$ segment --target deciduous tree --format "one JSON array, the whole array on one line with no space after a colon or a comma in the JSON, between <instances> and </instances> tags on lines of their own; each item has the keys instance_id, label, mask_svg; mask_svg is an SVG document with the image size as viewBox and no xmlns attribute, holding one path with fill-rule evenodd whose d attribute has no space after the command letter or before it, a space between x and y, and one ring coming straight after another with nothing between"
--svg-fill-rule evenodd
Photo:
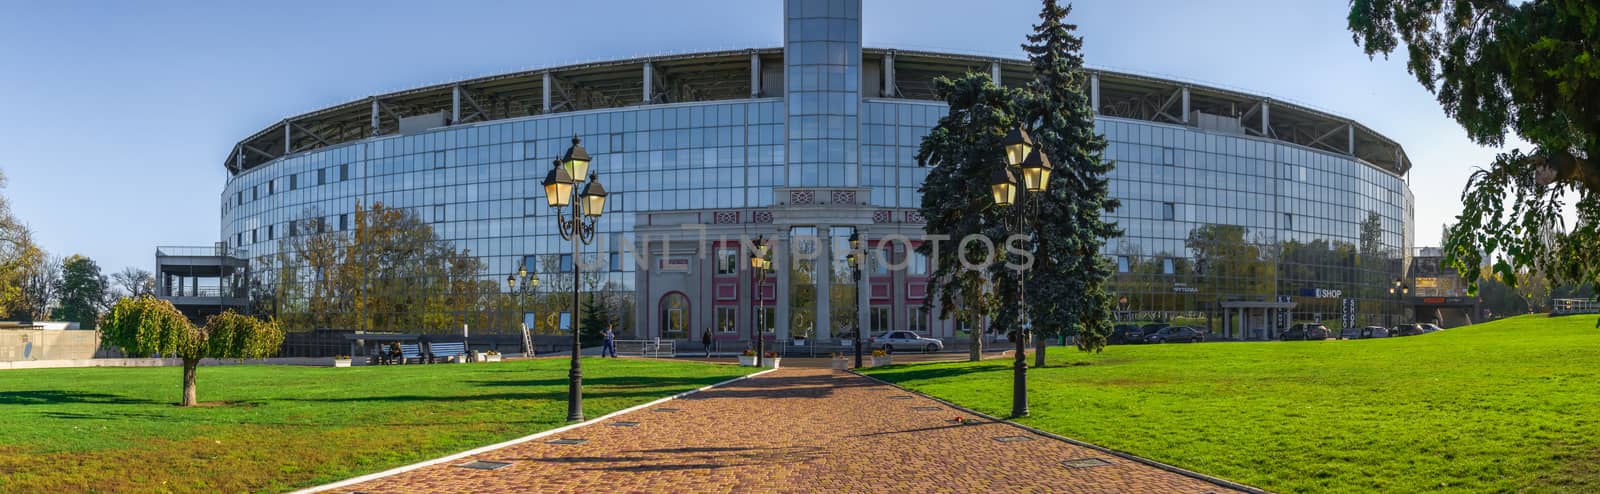
<instances>
[{"instance_id":1,"label":"deciduous tree","mask_svg":"<svg viewBox=\"0 0 1600 494\"><path fill-rule=\"evenodd\" d=\"M283 334L276 323L228 312L210 317L204 327L196 328L169 302L146 295L121 299L112 306L101 327L107 345L119 348L130 355L144 356L159 355L181 359L183 368L182 406L192 406L197 403L196 384L196 370L202 358L265 358L277 352L283 340Z\"/></svg>"},{"instance_id":2,"label":"deciduous tree","mask_svg":"<svg viewBox=\"0 0 1600 494\"><path fill-rule=\"evenodd\" d=\"M1368 55L1389 54L1405 44L1409 70L1422 86L1434 92L1441 107L1479 144L1501 146L1510 132L1534 145L1532 150L1511 149L1473 173L1462 196L1463 208L1444 240L1446 261L1475 287L1488 258L1497 277L1514 286L1522 269L1536 270L1573 283L1600 281L1600 202L1600 42L1600 5L1591 0L1536 0L1521 2L1486 0L1352 0L1347 26ZM1561 211L1570 205L1576 210L1579 222L1565 229Z\"/></svg>"},{"instance_id":3,"label":"deciduous tree","mask_svg":"<svg viewBox=\"0 0 1600 494\"><path fill-rule=\"evenodd\" d=\"M57 318L66 321L76 322L84 329L94 328L104 304L108 280L101 272L99 266L91 259L81 255L72 255L62 261L62 281L59 294L60 306L56 314Z\"/></svg>"}]
</instances>

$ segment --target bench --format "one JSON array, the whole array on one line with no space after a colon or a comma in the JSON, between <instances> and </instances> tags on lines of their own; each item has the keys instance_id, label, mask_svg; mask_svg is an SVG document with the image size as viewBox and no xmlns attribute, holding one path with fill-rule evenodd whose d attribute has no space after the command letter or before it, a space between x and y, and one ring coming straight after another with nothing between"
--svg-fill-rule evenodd
<instances>
[{"instance_id":1,"label":"bench","mask_svg":"<svg viewBox=\"0 0 1600 494\"><path fill-rule=\"evenodd\" d=\"M466 359L467 353L465 343L457 342L451 343L430 343L429 348L433 363L437 363L447 361L452 358L459 358L463 363Z\"/></svg>"},{"instance_id":2,"label":"bench","mask_svg":"<svg viewBox=\"0 0 1600 494\"><path fill-rule=\"evenodd\" d=\"M419 363L425 363L424 357L421 352L419 344L401 344L400 349L399 364L405 364L414 359Z\"/></svg>"}]
</instances>

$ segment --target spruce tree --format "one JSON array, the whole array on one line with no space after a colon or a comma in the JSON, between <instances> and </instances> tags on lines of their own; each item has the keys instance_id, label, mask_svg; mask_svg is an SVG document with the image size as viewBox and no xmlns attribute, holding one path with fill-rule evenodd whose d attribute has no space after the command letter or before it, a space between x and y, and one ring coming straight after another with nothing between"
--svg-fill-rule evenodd
<instances>
[{"instance_id":1,"label":"spruce tree","mask_svg":"<svg viewBox=\"0 0 1600 494\"><path fill-rule=\"evenodd\" d=\"M1100 254L1106 240L1123 234L1117 226L1103 217L1118 208L1118 201L1110 197L1107 175L1114 165L1102 157L1107 142L1094 129L1094 111L1084 89L1088 81L1081 54L1082 38L1074 34L1078 26L1064 22L1072 6L1061 7L1055 0L1045 0L1039 22L1022 48L1028 53L1035 77L1028 87L1023 120L1032 123L1033 138L1042 151L1054 162L1055 170L1039 207L1035 266L1027 278L1027 298L1035 329L1042 336L1075 336L1079 349L1097 351L1103 348L1111 330L1112 296L1106 285L1114 271L1108 259ZM1044 366L1044 338L1037 339L1036 366Z\"/></svg>"}]
</instances>

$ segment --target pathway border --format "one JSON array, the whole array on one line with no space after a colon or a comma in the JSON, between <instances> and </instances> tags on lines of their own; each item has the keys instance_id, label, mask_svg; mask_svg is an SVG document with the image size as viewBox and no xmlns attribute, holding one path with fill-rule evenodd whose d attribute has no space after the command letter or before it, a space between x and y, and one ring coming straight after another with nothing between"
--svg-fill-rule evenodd
<instances>
[{"instance_id":1,"label":"pathway border","mask_svg":"<svg viewBox=\"0 0 1600 494\"><path fill-rule=\"evenodd\" d=\"M1189 470L1135 455L1074 439L979 412L944 399L901 386L895 383L861 373L853 368L846 372L920 396L943 404L953 409L996 422L1001 423L1049 438L1112 455L1130 461L1153 467L1158 469L1215 484L1219 486L1252 494L1272 494L1270 491Z\"/></svg>"},{"instance_id":2,"label":"pathway border","mask_svg":"<svg viewBox=\"0 0 1600 494\"><path fill-rule=\"evenodd\" d=\"M336 482L293 491L289 494L310 494L348 486L456 460L523 443L601 422L616 416L633 412L654 406L692 394L777 371L779 369L768 369L694 389L682 392L646 403L620 410L595 418L522 437L438 458L374 473L351 478Z\"/></svg>"}]
</instances>

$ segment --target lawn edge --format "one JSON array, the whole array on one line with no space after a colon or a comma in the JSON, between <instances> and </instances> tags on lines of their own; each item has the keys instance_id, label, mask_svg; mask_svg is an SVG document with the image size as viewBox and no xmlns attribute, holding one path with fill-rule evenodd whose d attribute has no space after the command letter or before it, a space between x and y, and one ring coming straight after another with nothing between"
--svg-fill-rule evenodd
<instances>
[{"instance_id":1,"label":"lawn edge","mask_svg":"<svg viewBox=\"0 0 1600 494\"><path fill-rule=\"evenodd\" d=\"M880 383L941 403L951 408L996 422L1001 423L1049 438L1112 455L1122 459L1142 464L1162 470L1207 482L1226 488L1253 494L1272 494L1271 491L1205 474L1120 451L1074 439L983 413L935 396L905 387L893 382L888 381L850 369L849 373Z\"/></svg>"},{"instance_id":2,"label":"lawn edge","mask_svg":"<svg viewBox=\"0 0 1600 494\"><path fill-rule=\"evenodd\" d=\"M592 419L481 447L434 459L347 479L332 483L292 491L288 494L310 494L345 487L434 465L445 463L542 438L603 421L624 414L630 413L657 405L692 394L773 372L779 369L768 369L675 394L646 403L620 410Z\"/></svg>"}]
</instances>

